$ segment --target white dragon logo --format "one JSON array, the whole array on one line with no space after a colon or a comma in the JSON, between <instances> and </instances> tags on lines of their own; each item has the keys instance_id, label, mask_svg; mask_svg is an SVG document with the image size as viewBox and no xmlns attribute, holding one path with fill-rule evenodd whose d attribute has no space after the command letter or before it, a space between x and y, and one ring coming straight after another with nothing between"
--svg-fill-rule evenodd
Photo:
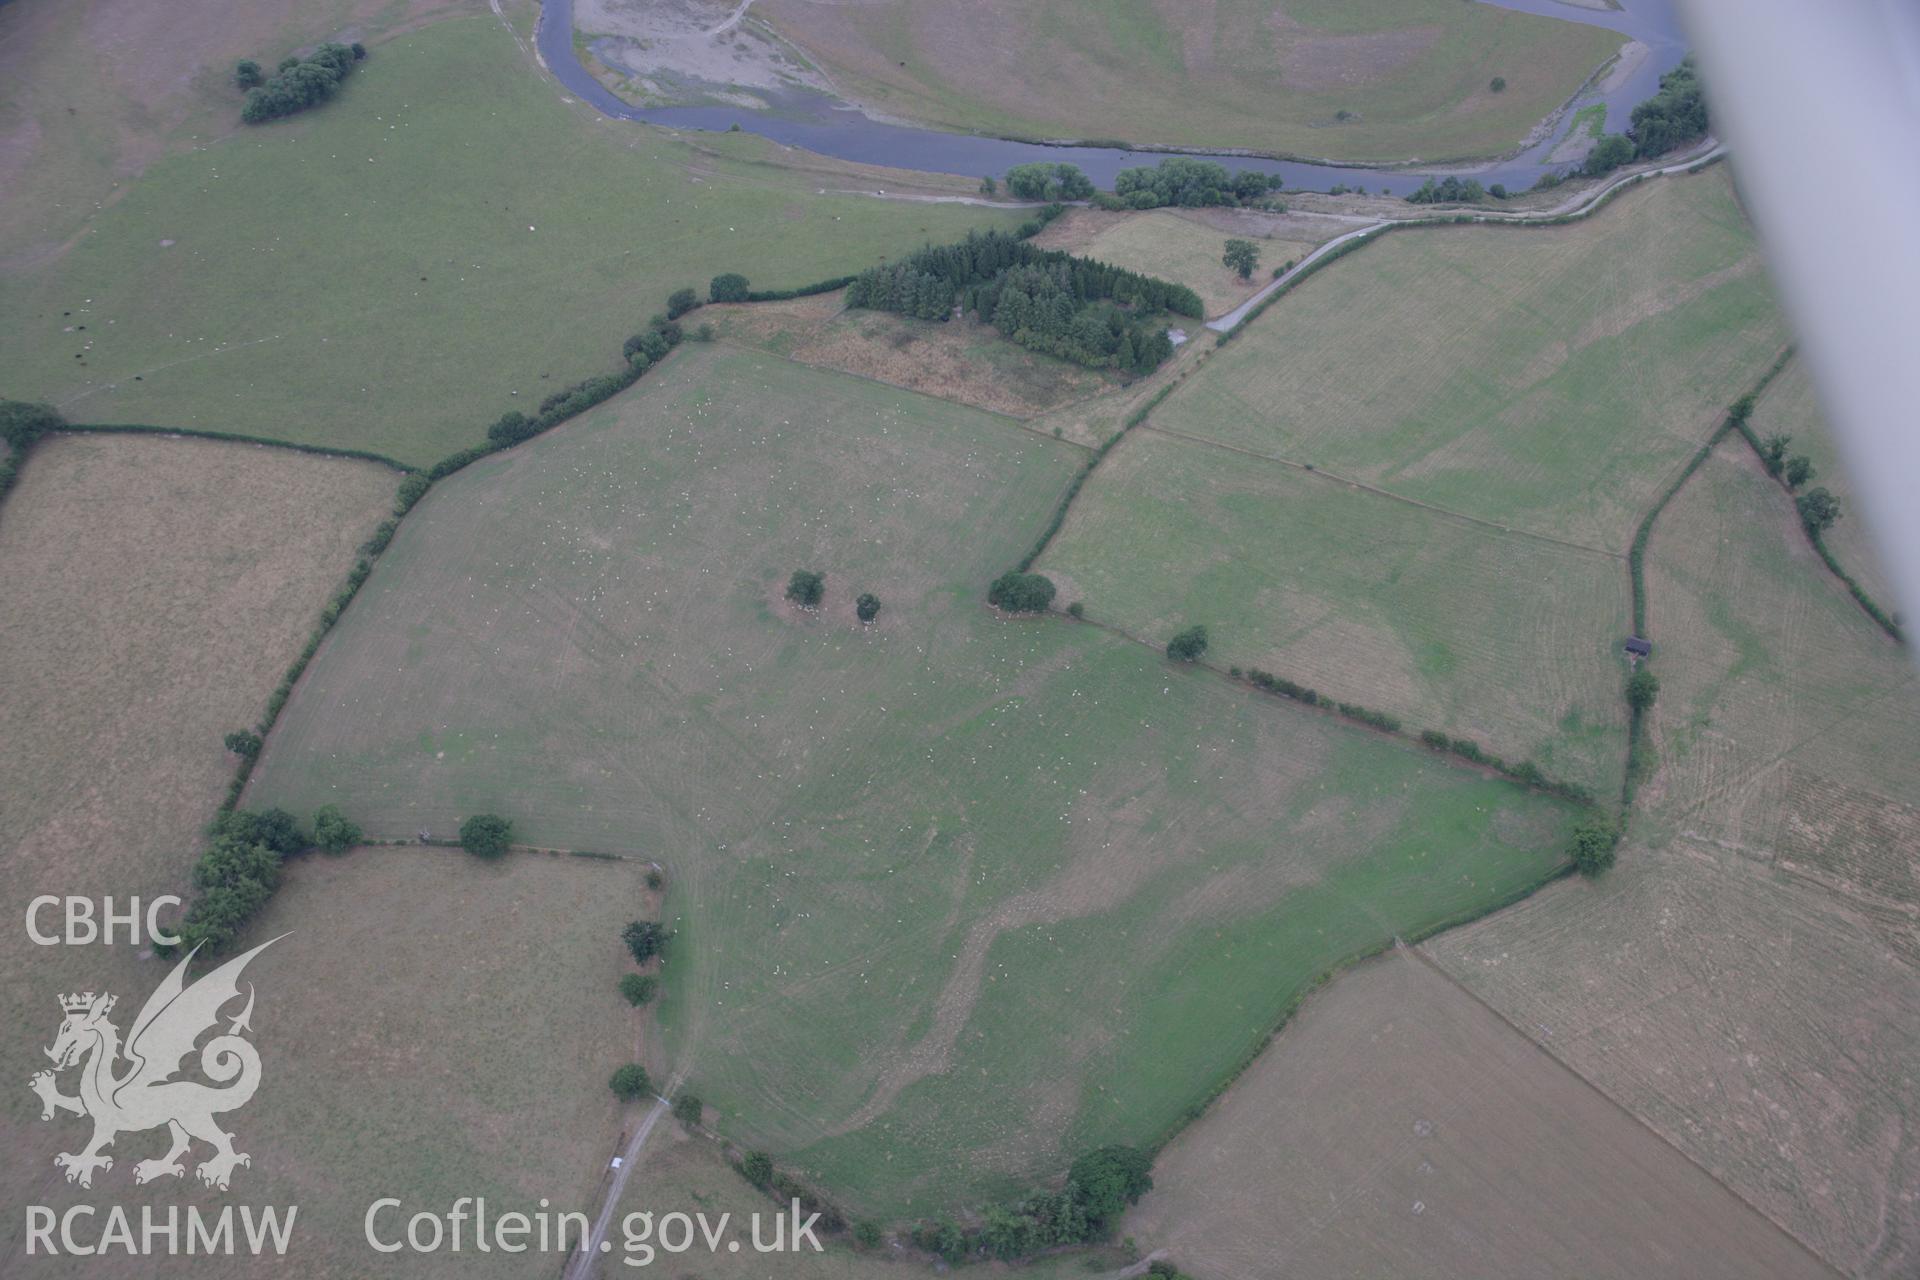
<instances>
[{"instance_id":1,"label":"white dragon logo","mask_svg":"<svg viewBox=\"0 0 1920 1280\"><path fill-rule=\"evenodd\" d=\"M90 1188L95 1170L110 1170L114 1161L102 1152L120 1134L167 1126L173 1144L162 1158L138 1161L134 1170L136 1184L186 1173L181 1160L195 1138L212 1145L216 1153L196 1167L199 1180L225 1191L235 1166L251 1164L250 1157L233 1149L233 1137L215 1122L214 1115L236 1110L252 1099L262 1077L258 1052L240 1033L249 1031L254 998L248 983L246 1006L223 1034L210 1039L199 1051L201 1072L224 1088L173 1078L204 1032L218 1025L221 1007L239 996L238 976L250 960L279 938L275 938L225 963L188 988L184 977L198 947L179 962L146 1002L133 1023L123 1052L119 1031L107 1017L117 1001L111 994L77 993L59 998L65 1017L52 1046L44 1051L56 1066L33 1076L28 1085L41 1098L44 1121L60 1110L93 1118L94 1135L83 1151L54 1156L69 1182ZM78 1097L59 1093L54 1075L82 1062ZM122 1074L114 1070L123 1055L129 1065Z\"/></svg>"}]
</instances>

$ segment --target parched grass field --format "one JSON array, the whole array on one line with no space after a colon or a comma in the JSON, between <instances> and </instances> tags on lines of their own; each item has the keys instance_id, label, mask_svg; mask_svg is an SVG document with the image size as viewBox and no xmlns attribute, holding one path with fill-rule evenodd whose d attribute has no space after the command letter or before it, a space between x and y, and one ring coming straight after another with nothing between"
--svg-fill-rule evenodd
<instances>
[{"instance_id":1,"label":"parched grass field","mask_svg":"<svg viewBox=\"0 0 1920 1280\"><path fill-rule=\"evenodd\" d=\"M1582 222L1550 228L1470 227L1418 228L1389 235L1310 277L1259 318L1153 416L1160 425L1377 485L1393 493L1538 534L1623 553L1644 510L1789 339L1724 165L1698 175L1641 184Z\"/></svg>"},{"instance_id":2,"label":"parched grass field","mask_svg":"<svg viewBox=\"0 0 1920 1280\"><path fill-rule=\"evenodd\" d=\"M1234 0L1198 5L997 0L884 0L856 5L830 0L764 0L752 10L824 67L837 85L866 107L955 129L1043 139L1116 140L1197 148L1231 148L1346 160L1434 160L1501 153L1513 148L1620 47L1619 36L1593 27L1451 0ZM1505 92L1489 91L1496 75L1506 80Z\"/></svg>"},{"instance_id":3,"label":"parched grass field","mask_svg":"<svg viewBox=\"0 0 1920 1280\"><path fill-rule=\"evenodd\" d=\"M1142 646L1061 619L1001 620L981 605L982 586L1036 535L1079 461L1070 447L961 407L747 351L686 348L632 392L514 452L486 459L435 490L409 520L310 671L264 755L250 799L301 808L336 799L378 834L450 829L462 814L493 808L540 844L638 852L669 866L676 934L660 1016L670 1060L706 1097L724 1134L767 1149L862 1214L898 1219L974 1203L1058 1173L1071 1152L1105 1141L1154 1141L1261 1044L1300 992L1332 965L1521 893L1557 871L1571 812L1541 797L1164 662ZM788 572L803 566L828 574L827 603L809 614L780 599ZM850 598L875 590L886 608L871 628L854 621Z\"/></svg>"},{"instance_id":4,"label":"parched grass field","mask_svg":"<svg viewBox=\"0 0 1920 1280\"><path fill-rule=\"evenodd\" d=\"M1778 1228L1411 951L1401 950L1365 963L1316 993L1273 1045L1221 1101L1158 1156L1154 1190L1126 1217L1121 1230L1203 1280L1296 1275L1328 1279L1418 1275L1635 1280L1656 1276L1829 1279L1835 1273Z\"/></svg>"},{"instance_id":5,"label":"parched grass field","mask_svg":"<svg viewBox=\"0 0 1920 1280\"><path fill-rule=\"evenodd\" d=\"M1430 727L1473 739L1514 762L1530 758L1551 776L1606 794L1619 786L1626 745L1618 641L1631 629L1627 569L1619 558L1500 531L1277 463L1158 433L1140 427L1102 461L1037 566L1092 617L1159 646L1193 622L1209 627L1208 662L1272 671L1332 696L1392 713L1414 731Z\"/></svg>"},{"instance_id":6,"label":"parched grass field","mask_svg":"<svg viewBox=\"0 0 1920 1280\"><path fill-rule=\"evenodd\" d=\"M1757 403L1750 424L1762 441L1777 433L1790 436L1789 456L1806 455L1814 464L1817 472L1808 487L1824 487L1840 500L1845 516L1823 536L1825 541L1842 565L1881 605L1891 611L1900 608L1873 542L1867 518L1847 481L1839 450L1819 404L1811 373L1803 359L1796 357L1774 380Z\"/></svg>"},{"instance_id":7,"label":"parched grass field","mask_svg":"<svg viewBox=\"0 0 1920 1280\"><path fill-rule=\"evenodd\" d=\"M918 204L827 194L858 172L851 166L784 167L782 150L746 134L687 139L663 130L606 122L535 75L509 32L486 13L450 19L379 45L327 106L157 163L57 259L0 273L9 394L57 402L71 420L222 429L377 452L422 465L483 440L488 423L571 382L618 368L621 342L661 308L669 291L736 269L764 287L802 285L977 227L1009 224L1016 214L958 205Z\"/></svg>"},{"instance_id":8,"label":"parched grass field","mask_svg":"<svg viewBox=\"0 0 1920 1280\"><path fill-rule=\"evenodd\" d=\"M1077 208L1048 226L1036 240L1045 247L1056 247L1156 277L1186 284L1200 294L1209 318L1229 311L1271 280L1274 269L1305 257L1319 241L1331 237L1303 219L1278 219L1287 234L1272 236L1254 231L1252 218L1247 228L1221 228L1193 216L1168 210L1120 214ZM1244 281L1221 261L1228 237L1252 239L1260 250L1259 264L1251 279Z\"/></svg>"},{"instance_id":9,"label":"parched grass field","mask_svg":"<svg viewBox=\"0 0 1920 1280\"><path fill-rule=\"evenodd\" d=\"M227 730L251 725L353 562L354 548L386 512L397 478L385 467L244 445L128 436L54 436L37 444L0 511L0 642L0 742L6 743L6 767L0 771L0 872L9 927L0 931L0 1011L15 1030L0 1048L0 1146L13 1155L0 1175L0 1201L17 1208L61 1185L52 1155L72 1148L73 1128L39 1123L39 1102L23 1086L60 1023L56 992L110 988L134 1007L165 971L126 948L33 946L23 928L28 902L41 894L126 897L184 893L203 829L225 793L234 763L220 742ZM21 1215L0 1228L0 1271L20 1245Z\"/></svg>"},{"instance_id":10,"label":"parched grass field","mask_svg":"<svg viewBox=\"0 0 1920 1280\"><path fill-rule=\"evenodd\" d=\"M1662 687L1652 724L1659 769L1641 789L1630 843L1605 881L1555 886L1529 902L1427 944L1431 954L1549 1049L1848 1275L1912 1275L1920 1250L1913 1135L1920 1096L1920 832L1920 687L1909 657L1864 616L1804 543L1787 496L1760 471L1743 442L1728 438L1661 515L1648 552L1649 626Z\"/></svg>"}]
</instances>

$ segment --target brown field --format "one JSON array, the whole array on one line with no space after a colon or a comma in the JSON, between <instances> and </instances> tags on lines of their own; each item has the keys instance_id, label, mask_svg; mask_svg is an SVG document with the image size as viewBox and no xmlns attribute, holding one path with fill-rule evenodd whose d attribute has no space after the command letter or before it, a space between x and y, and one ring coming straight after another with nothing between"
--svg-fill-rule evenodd
<instances>
[{"instance_id":1,"label":"brown field","mask_svg":"<svg viewBox=\"0 0 1920 1280\"><path fill-rule=\"evenodd\" d=\"M928 322L880 311L845 310L841 291L792 301L713 306L702 311L721 335L809 365L851 373L864 378L999 413L1029 418L1124 385L1117 376L1023 349L1006 340L989 326L966 322Z\"/></svg>"},{"instance_id":2,"label":"brown field","mask_svg":"<svg viewBox=\"0 0 1920 1280\"><path fill-rule=\"evenodd\" d=\"M1204 1280L1405 1276L1542 1277L1637 1280L1647 1277L1825 1277L1834 1274L1817 1258L1414 953L1402 949L1345 973L1315 997L1221 1101L1161 1153L1154 1168L1156 1188L1127 1218L1121 1230Z\"/></svg>"},{"instance_id":3,"label":"brown field","mask_svg":"<svg viewBox=\"0 0 1920 1280\"><path fill-rule=\"evenodd\" d=\"M1737 439L1726 441L1662 515L1647 555L1650 625L1662 690L1652 723L1660 767L1645 785L1621 863L1598 884L1563 883L1508 911L1427 944L1431 955L1528 1033L1842 1271L1867 1276L1911 1276L1920 1260L1920 1171L1913 1129L1920 1105L1920 863L1920 693L1909 657L1865 617L1804 544L1787 500Z\"/></svg>"},{"instance_id":4,"label":"brown field","mask_svg":"<svg viewBox=\"0 0 1920 1280\"><path fill-rule=\"evenodd\" d=\"M1825 542L1841 563L1881 605L1891 611L1899 608L1871 535L1865 513L1855 499L1842 466L1839 449L1818 402L1816 386L1804 359L1795 358L1768 388L1756 406L1750 425L1762 440L1777 433L1790 436L1789 456L1804 454L1814 463L1817 471L1809 486L1825 487L1840 500L1846 516L1825 535Z\"/></svg>"},{"instance_id":5,"label":"brown field","mask_svg":"<svg viewBox=\"0 0 1920 1280\"><path fill-rule=\"evenodd\" d=\"M1323 220L1244 213L1207 217L1208 211L1155 210L1138 213L1116 213L1076 208L1047 227L1035 241L1043 247L1063 249L1141 273L1188 285L1201 295L1208 317L1215 317L1238 305L1272 278L1273 269L1300 258L1344 227ZM1260 249L1260 262L1250 280L1243 281L1221 262L1225 239L1230 237L1252 239Z\"/></svg>"},{"instance_id":6,"label":"brown field","mask_svg":"<svg viewBox=\"0 0 1920 1280\"><path fill-rule=\"evenodd\" d=\"M16 1031L0 1054L0 1146L34 1156L10 1162L0 1181L0 1203L19 1205L53 1176L51 1131L39 1128L39 1103L21 1086L60 1020L53 993L108 984L122 991L150 989L162 972L125 948L39 948L29 944L20 925L29 899L42 893L124 897L184 892L199 836L225 791L234 763L220 744L224 731L251 724L352 563L354 548L388 509L396 478L386 467L245 445L130 436L62 436L38 444L0 511L0 637L0 740L9 748L0 781L0 863L10 927L0 933L1 1008ZM20 1216L11 1212L0 1230L0 1260L17 1248Z\"/></svg>"},{"instance_id":7,"label":"brown field","mask_svg":"<svg viewBox=\"0 0 1920 1280\"><path fill-rule=\"evenodd\" d=\"M99 206L115 201L153 160L239 131L239 94L229 79L236 60L250 57L268 69L289 52L334 36L365 41L476 5L474 0L308 0L259 0L241 5L202 0L155 4L139 0L81 0L68 4L0 4L0 80L8 89L0 108L0 189L10 193L0 210L0 266L54 254Z\"/></svg>"}]
</instances>

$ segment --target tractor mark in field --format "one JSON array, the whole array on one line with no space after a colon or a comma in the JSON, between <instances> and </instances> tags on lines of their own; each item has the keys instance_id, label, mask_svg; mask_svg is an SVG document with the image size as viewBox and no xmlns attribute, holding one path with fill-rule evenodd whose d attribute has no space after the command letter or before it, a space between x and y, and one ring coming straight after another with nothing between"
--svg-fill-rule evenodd
<instances>
[{"instance_id":1,"label":"tractor mark in field","mask_svg":"<svg viewBox=\"0 0 1920 1280\"><path fill-rule=\"evenodd\" d=\"M1380 487L1336 474L1325 469L1161 426L1149 420L1140 424L1140 430L1274 464L1400 503L1491 530L1619 561L1627 559L1622 553L1502 524L1401 495Z\"/></svg>"}]
</instances>

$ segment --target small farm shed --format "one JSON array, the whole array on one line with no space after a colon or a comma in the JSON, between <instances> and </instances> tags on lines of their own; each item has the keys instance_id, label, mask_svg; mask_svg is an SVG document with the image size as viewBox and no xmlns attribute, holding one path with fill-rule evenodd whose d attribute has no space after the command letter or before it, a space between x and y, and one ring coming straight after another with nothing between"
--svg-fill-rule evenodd
<instances>
[{"instance_id":1,"label":"small farm shed","mask_svg":"<svg viewBox=\"0 0 1920 1280\"><path fill-rule=\"evenodd\" d=\"M1637 659L1649 657L1652 649L1649 641L1639 636L1629 636L1624 643L1624 648L1626 653Z\"/></svg>"}]
</instances>

